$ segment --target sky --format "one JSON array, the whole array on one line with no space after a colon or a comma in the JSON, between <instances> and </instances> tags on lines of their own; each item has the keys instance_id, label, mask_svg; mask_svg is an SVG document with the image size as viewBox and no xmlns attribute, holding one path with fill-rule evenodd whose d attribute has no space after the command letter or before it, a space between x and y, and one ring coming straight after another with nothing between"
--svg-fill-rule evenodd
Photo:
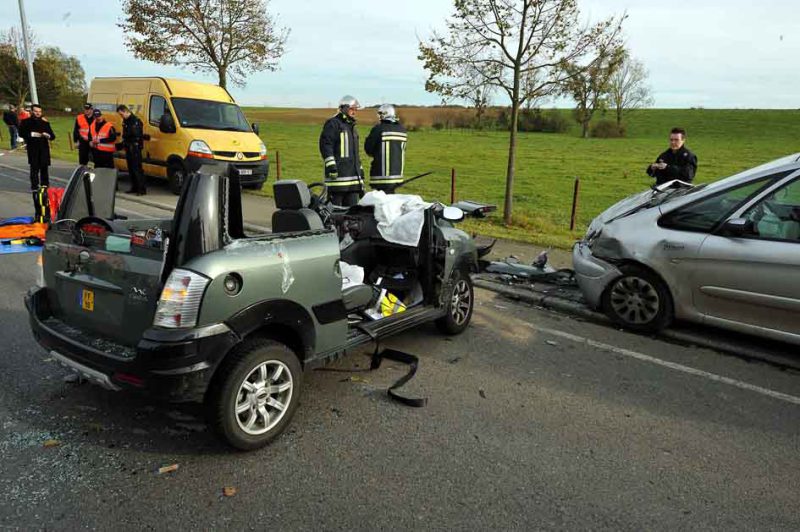
<instances>
[{"instance_id":1,"label":"sky","mask_svg":"<svg viewBox=\"0 0 800 532\"><path fill-rule=\"evenodd\" d=\"M642 0L578 0L584 20L594 21L627 11L624 33L629 50L648 67L656 108L800 108L800 25L800 0L693 0L689 2ZM424 92L426 74L417 58L418 39L428 37L434 28L442 29L445 18L452 12L452 0L271 0L268 7L279 23L292 31L278 71L251 74L245 87L229 88L239 104L310 107L334 107L343 94L353 94L365 105L388 102L427 105L441 103L441 97ZM162 76L216 82L216 75L201 75L184 68L168 67L134 59L124 46L124 35L116 24L123 10L118 0L24 0L28 23L41 45L53 45L80 59L89 80L96 76ZM19 24L18 0L0 1L0 30ZM504 97L495 96L494 105L506 104ZM569 106L565 100L551 105Z\"/></svg>"}]
</instances>

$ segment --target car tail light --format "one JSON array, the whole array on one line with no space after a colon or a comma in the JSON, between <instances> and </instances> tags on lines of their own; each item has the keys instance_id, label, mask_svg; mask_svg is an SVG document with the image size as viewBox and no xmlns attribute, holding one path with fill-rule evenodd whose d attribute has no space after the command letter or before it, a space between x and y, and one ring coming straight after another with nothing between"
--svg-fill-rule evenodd
<instances>
[{"instance_id":1,"label":"car tail light","mask_svg":"<svg viewBox=\"0 0 800 532\"><path fill-rule=\"evenodd\" d=\"M195 140L190 143L188 150L188 156L192 156L202 158L214 159L214 155L212 151L208 145L204 141L200 140Z\"/></svg>"},{"instance_id":2,"label":"car tail light","mask_svg":"<svg viewBox=\"0 0 800 532\"><path fill-rule=\"evenodd\" d=\"M205 289L209 282L208 278L190 271L181 269L174 269L170 275L161 293L158 303L153 326L168 328L188 328L196 325L200 305Z\"/></svg>"}]
</instances>

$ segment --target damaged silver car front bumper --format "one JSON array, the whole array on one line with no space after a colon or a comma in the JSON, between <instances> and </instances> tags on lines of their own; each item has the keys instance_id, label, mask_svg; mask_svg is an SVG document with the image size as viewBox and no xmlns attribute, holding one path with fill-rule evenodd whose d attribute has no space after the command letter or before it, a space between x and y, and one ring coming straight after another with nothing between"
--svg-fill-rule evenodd
<instances>
[{"instance_id":1,"label":"damaged silver car front bumper","mask_svg":"<svg viewBox=\"0 0 800 532\"><path fill-rule=\"evenodd\" d=\"M602 295L606 288L613 280L622 275L620 271L616 266L594 256L587 242L581 241L576 243L573 249L573 267L578 284L584 297L592 308L600 307Z\"/></svg>"}]
</instances>

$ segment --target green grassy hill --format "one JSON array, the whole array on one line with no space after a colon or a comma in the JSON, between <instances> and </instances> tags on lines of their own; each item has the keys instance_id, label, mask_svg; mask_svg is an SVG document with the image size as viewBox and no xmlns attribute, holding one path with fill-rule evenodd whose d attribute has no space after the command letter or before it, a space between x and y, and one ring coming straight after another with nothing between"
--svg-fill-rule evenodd
<instances>
[{"instance_id":1,"label":"green grassy hill","mask_svg":"<svg viewBox=\"0 0 800 532\"><path fill-rule=\"evenodd\" d=\"M485 221L468 223L466 227L484 234L567 248L594 216L621 198L647 187L653 181L643 173L645 168L666 147L669 130L674 126L684 127L688 133L688 145L699 157L698 182L713 181L780 156L800 151L800 111L788 110L643 110L632 113L627 119L628 137L623 139L579 139L577 125L565 134L521 133L519 140L514 197L514 224L507 228L498 217ZM449 200L450 168L457 168L457 198L494 202L502 209L508 145L508 133L424 129L409 134L406 176L431 171L435 173L410 185L404 191L443 201ZM319 181L323 173L317 147L322 115L317 111L264 108L247 108L246 115L261 124L261 135L270 151L271 177L275 177L275 152L280 151L283 177ZM75 152L69 152L65 134L71 130L71 119L55 118L53 122L59 138L55 145L55 153L60 157L76 158ZM578 231L568 231L574 176L582 178ZM359 130L363 142L374 119L371 110L361 112ZM369 161L364 154L364 166L367 170ZM262 193L272 194L268 185Z\"/></svg>"}]
</instances>

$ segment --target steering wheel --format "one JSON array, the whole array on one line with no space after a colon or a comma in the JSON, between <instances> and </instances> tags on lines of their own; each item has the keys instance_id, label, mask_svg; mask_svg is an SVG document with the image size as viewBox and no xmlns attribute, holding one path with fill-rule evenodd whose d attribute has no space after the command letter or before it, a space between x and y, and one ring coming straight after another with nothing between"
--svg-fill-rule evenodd
<instances>
[{"instance_id":1,"label":"steering wheel","mask_svg":"<svg viewBox=\"0 0 800 532\"><path fill-rule=\"evenodd\" d=\"M323 182L315 182L308 185L309 191L314 188L320 188L322 189L319 194L311 193L311 203L310 208L316 211L322 205L326 204L328 201L328 186Z\"/></svg>"}]
</instances>

